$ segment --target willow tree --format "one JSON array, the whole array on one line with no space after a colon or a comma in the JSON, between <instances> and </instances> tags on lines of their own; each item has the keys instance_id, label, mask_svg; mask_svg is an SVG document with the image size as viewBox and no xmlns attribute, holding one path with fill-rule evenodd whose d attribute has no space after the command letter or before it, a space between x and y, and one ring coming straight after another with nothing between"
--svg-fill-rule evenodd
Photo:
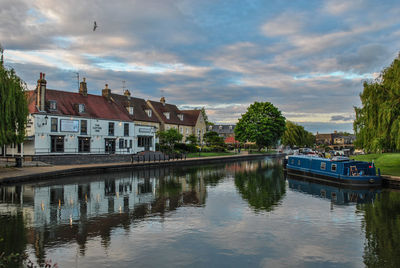
<instances>
[{"instance_id":1,"label":"willow tree","mask_svg":"<svg viewBox=\"0 0 400 268\"><path fill-rule=\"evenodd\" d=\"M13 69L8 70L4 67L3 54L3 50L0 45L0 146L16 143L20 143L24 140L25 134L25 130L28 113L27 101L26 99L25 92L26 84L18 77Z\"/></svg>"},{"instance_id":2,"label":"willow tree","mask_svg":"<svg viewBox=\"0 0 400 268\"><path fill-rule=\"evenodd\" d=\"M389 67L383 70L379 78L372 82L364 82L363 86L364 88L360 96L362 107L355 107L356 118L354 122L354 129L356 136L356 146L372 152L393 151L400 151L400 54Z\"/></svg>"},{"instance_id":3,"label":"willow tree","mask_svg":"<svg viewBox=\"0 0 400 268\"><path fill-rule=\"evenodd\" d=\"M284 145L293 147L294 146L308 146L310 147L314 145L315 141L315 136L311 133L305 130L303 126L298 125L290 121L286 121L286 129L282 137L282 144Z\"/></svg>"}]
</instances>

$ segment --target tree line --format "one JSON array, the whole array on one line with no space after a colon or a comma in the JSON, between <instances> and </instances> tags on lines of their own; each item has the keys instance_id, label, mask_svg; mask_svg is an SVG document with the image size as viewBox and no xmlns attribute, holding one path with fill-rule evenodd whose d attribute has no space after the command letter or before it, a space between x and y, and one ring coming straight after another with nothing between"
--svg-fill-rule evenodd
<instances>
[{"instance_id":1,"label":"tree line","mask_svg":"<svg viewBox=\"0 0 400 268\"><path fill-rule=\"evenodd\" d=\"M9 70L4 67L3 50L0 45L0 146L11 144L22 143L25 137L25 130L28 113L27 100L25 94L26 84L18 77L13 69Z\"/></svg>"},{"instance_id":2,"label":"tree line","mask_svg":"<svg viewBox=\"0 0 400 268\"><path fill-rule=\"evenodd\" d=\"M371 82L365 81L363 84L363 91L360 96L362 107L354 107L356 116L353 126L356 137L355 145L359 148L362 148L370 152L400 151L400 54L391 64L391 65L383 70L378 78Z\"/></svg>"}]
</instances>

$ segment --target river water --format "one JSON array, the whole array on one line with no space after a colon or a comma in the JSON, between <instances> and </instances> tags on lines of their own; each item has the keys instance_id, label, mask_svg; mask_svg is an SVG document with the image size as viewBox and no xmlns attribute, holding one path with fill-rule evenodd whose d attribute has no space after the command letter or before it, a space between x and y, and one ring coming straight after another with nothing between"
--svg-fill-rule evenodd
<instances>
[{"instance_id":1,"label":"river water","mask_svg":"<svg viewBox=\"0 0 400 268\"><path fill-rule=\"evenodd\" d=\"M235 162L223 164L183 167L171 167L67 178L31 184L12 185L0 187L0 252L11 253L26 253L29 260L36 264L42 265L49 260L61 267L239 267L339 267L400 267L400 192L392 190L349 190L286 178L278 160L265 158L260 160Z\"/></svg>"}]
</instances>

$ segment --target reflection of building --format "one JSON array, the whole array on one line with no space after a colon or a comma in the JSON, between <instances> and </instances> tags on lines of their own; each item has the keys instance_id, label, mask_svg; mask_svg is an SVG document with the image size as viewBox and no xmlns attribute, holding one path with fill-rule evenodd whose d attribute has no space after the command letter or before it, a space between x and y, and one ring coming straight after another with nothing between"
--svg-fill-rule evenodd
<instances>
[{"instance_id":1,"label":"reflection of building","mask_svg":"<svg viewBox=\"0 0 400 268\"><path fill-rule=\"evenodd\" d=\"M31 185L0 187L0 211L4 214L22 212L26 226L28 243L34 245L37 257L44 258L46 249L50 242L56 243L76 241L84 252L86 242L89 237L100 236L105 246L109 240L110 230L118 226L129 226L132 221L136 221L154 213L161 215L182 206L200 206L205 203L206 191L205 181L203 177L207 177L212 170L200 170L193 173L179 176L171 175L171 169L167 167L163 169L152 169L113 174L111 179L108 175L95 175L68 180L68 184L57 184L57 181L37 186Z\"/></svg>"}]
</instances>

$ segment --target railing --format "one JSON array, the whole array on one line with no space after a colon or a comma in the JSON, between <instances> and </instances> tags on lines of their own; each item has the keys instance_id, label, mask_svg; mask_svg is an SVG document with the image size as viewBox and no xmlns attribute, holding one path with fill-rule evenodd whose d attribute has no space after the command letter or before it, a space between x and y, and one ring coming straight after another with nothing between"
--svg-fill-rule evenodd
<instances>
[{"instance_id":1,"label":"railing","mask_svg":"<svg viewBox=\"0 0 400 268\"><path fill-rule=\"evenodd\" d=\"M80 152L78 148L66 148L62 151L53 151L49 148L35 148L35 155L50 154L132 154L134 153L133 148L126 148L111 150L105 150L105 148L91 148L90 151L81 151ZM150 150L152 149L150 146Z\"/></svg>"}]
</instances>

